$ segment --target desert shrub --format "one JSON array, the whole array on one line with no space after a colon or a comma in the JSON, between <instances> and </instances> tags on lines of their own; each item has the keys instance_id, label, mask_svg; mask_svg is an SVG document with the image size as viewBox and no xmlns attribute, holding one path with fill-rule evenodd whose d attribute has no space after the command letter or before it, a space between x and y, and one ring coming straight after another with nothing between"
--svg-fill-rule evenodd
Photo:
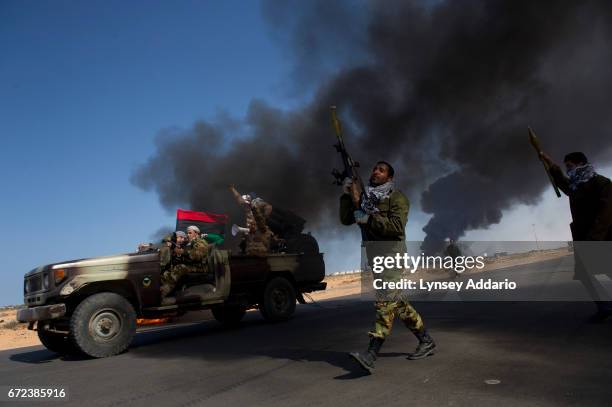
<instances>
[{"instance_id":1,"label":"desert shrub","mask_svg":"<svg viewBox=\"0 0 612 407\"><path fill-rule=\"evenodd\" d=\"M16 320L11 320L0 325L0 328L5 329L15 329L19 327L20 325L20 323Z\"/></svg>"}]
</instances>

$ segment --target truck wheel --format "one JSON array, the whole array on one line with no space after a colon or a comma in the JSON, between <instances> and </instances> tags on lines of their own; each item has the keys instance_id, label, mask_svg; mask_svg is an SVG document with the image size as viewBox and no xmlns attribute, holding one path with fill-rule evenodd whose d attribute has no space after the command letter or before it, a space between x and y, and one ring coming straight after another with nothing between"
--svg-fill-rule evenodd
<instances>
[{"instance_id":1,"label":"truck wheel","mask_svg":"<svg viewBox=\"0 0 612 407\"><path fill-rule=\"evenodd\" d=\"M40 320L37 325L37 332L39 339L43 345L50 351L64 355L73 354L78 353L78 351L68 338L68 336L54 332L52 332L44 328L44 327Z\"/></svg>"},{"instance_id":2,"label":"truck wheel","mask_svg":"<svg viewBox=\"0 0 612 407\"><path fill-rule=\"evenodd\" d=\"M239 306L216 306L211 309L213 315L218 322L228 325L232 325L237 324L241 321L244 316L246 312L246 308Z\"/></svg>"},{"instance_id":3,"label":"truck wheel","mask_svg":"<svg viewBox=\"0 0 612 407\"><path fill-rule=\"evenodd\" d=\"M120 295L114 293L107 292L92 295L81 302L77 307L70 320L70 341L81 351L90 357L101 358L119 354L129 346L135 334L136 328L136 314L130 302Z\"/></svg>"},{"instance_id":4,"label":"truck wheel","mask_svg":"<svg viewBox=\"0 0 612 407\"><path fill-rule=\"evenodd\" d=\"M275 277L268 282L264 291L263 301L258 305L263 318L269 321L280 321L289 319L294 313L296 305L296 294L293 285L286 278L280 277Z\"/></svg>"}]
</instances>

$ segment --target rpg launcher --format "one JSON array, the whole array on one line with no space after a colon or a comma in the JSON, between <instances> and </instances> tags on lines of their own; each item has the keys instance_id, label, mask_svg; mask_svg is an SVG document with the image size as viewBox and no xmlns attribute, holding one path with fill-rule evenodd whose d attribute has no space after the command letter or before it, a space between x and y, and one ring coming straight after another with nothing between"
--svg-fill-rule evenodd
<instances>
[{"instance_id":1,"label":"rpg launcher","mask_svg":"<svg viewBox=\"0 0 612 407\"><path fill-rule=\"evenodd\" d=\"M554 180L550 172L549 164L541 158L542 150L540 146L539 141L534 131L528 126L529 138L530 144L533 146L537 153L539 158L543 165L549 179L553 187L557 197L561 197L560 191L556 185Z\"/></svg>"},{"instance_id":2,"label":"rpg launcher","mask_svg":"<svg viewBox=\"0 0 612 407\"><path fill-rule=\"evenodd\" d=\"M333 169L332 174L335 178L334 184L338 185L342 185L345 178L351 178L353 181L353 185L351 197L356 209L360 207L361 196L364 189L364 184L358 172L359 162L354 161L346 149L343 138L341 124L337 116L336 106L331 106L331 119L333 128L337 139L337 143L334 146L337 152L340 154L343 165L343 171L339 171L338 169Z\"/></svg>"}]
</instances>

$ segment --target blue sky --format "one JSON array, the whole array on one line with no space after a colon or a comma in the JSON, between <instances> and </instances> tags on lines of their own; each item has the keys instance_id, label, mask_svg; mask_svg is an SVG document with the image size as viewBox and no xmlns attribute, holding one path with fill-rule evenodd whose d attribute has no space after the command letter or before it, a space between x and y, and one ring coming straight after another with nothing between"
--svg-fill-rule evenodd
<instances>
[{"instance_id":1,"label":"blue sky","mask_svg":"<svg viewBox=\"0 0 612 407\"><path fill-rule=\"evenodd\" d=\"M0 2L0 163L2 190L0 202L0 276L0 305L22 303L22 274L37 266L57 261L132 251L138 242L148 240L159 227L174 224L174 214L162 209L155 194L141 191L128 181L132 171L154 153L154 140L163 128L190 128L197 119L213 119L220 111L241 118L253 98L263 99L271 105L287 108L301 104L311 89L287 89L294 69L277 31L265 24L259 1L137 2L111 1L4 1ZM536 222L540 240L569 238L567 199L558 200L547 190L541 203L533 207L520 206L505 214L503 222L487 231L469 232L465 239L531 240ZM346 235L334 231L318 236L331 272L359 264L359 251L346 249L358 245L357 229ZM417 212L410 214L408 237L413 241L424 237L421 229L429 218Z\"/></svg>"}]
</instances>

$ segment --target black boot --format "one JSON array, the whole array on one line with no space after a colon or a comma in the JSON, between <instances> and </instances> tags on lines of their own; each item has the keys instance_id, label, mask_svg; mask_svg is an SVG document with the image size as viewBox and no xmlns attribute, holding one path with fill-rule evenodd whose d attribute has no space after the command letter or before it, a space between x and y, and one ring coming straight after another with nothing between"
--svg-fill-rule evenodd
<instances>
[{"instance_id":1,"label":"black boot","mask_svg":"<svg viewBox=\"0 0 612 407\"><path fill-rule=\"evenodd\" d=\"M418 339L419 343L415 351L408 356L408 360L415 360L424 358L428 356L433 355L436 345L432 337L428 334L426 330L419 332L417 331L413 332Z\"/></svg>"},{"instance_id":2,"label":"black boot","mask_svg":"<svg viewBox=\"0 0 612 407\"><path fill-rule=\"evenodd\" d=\"M375 337L371 337L368 349L362 354L358 352L354 352L348 353L354 360L358 362L361 367L369 373L373 373L374 369L374 362L381 347L384 342L384 339Z\"/></svg>"}]
</instances>

